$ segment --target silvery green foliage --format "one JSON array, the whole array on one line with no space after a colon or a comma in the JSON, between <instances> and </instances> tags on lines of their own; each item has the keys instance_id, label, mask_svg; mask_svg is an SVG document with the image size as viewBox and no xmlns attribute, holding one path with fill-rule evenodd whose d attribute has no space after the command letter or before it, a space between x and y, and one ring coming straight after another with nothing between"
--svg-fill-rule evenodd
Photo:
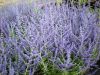
<instances>
[{"instance_id":1,"label":"silvery green foliage","mask_svg":"<svg viewBox=\"0 0 100 75\"><path fill-rule=\"evenodd\" d=\"M58 7L53 4L51 5L46 5L46 6L42 8L40 8L36 9L40 11L36 12L35 12L33 6L22 5L14 6L10 6L1 10L0 17L0 35L1 33L0 40L0 73L3 75L25 74L27 71L31 75L33 75L38 65L43 59L43 58L47 58L50 62L53 62L56 66L57 67L62 70L72 70L73 67L79 66L79 71L86 69L87 69L95 64L99 57L100 50L99 46L100 44L100 40L99 29L97 26L100 20L98 20L97 16L99 15L95 12L90 12L88 7L77 8L73 6L71 7L70 7L66 5L62 5Z\"/></svg>"}]
</instances>

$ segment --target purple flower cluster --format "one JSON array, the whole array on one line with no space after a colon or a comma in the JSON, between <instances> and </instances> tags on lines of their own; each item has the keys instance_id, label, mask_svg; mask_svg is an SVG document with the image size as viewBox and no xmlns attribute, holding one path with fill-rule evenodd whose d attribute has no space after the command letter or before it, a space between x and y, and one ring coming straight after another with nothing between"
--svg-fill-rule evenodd
<instances>
[{"instance_id":1,"label":"purple flower cluster","mask_svg":"<svg viewBox=\"0 0 100 75\"><path fill-rule=\"evenodd\" d=\"M90 12L88 7L77 8L72 6L73 7L70 7L66 5L62 5L58 7L53 4L51 5L45 5L47 6L41 8L37 8L37 12L34 11L34 7L32 6L22 5L14 6L10 6L6 8L0 9L0 74L3 75L15 75L26 74L28 71L29 75L33 75L38 65L43 59L43 58L47 58L50 62L53 62L56 66L62 70L71 70L74 66L79 66L79 71L85 69L87 69L94 65L99 58L100 48L100 29L98 25L100 21L98 18L98 14L95 10L95 12Z\"/></svg>"}]
</instances>

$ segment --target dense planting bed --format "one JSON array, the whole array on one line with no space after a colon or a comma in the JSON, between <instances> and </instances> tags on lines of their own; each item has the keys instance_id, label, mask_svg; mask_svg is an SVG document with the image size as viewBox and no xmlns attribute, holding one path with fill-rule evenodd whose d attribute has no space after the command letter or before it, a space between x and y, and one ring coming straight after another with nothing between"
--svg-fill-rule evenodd
<instances>
[{"instance_id":1,"label":"dense planting bed","mask_svg":"<svg viewBox=\"0 0 100 75\"><path fill-rule=\"evenodd\" d=\"M2 9L0 9L0 75L84 75L91 67L95 66L99 67L96 64L97 60L99 60L100 52L100 30L99 26L100 22L98 10L95 10L91 12L89 7L87 6L80 7L70 6L63 4L61 6L57 6L54 4L46 5L40 8L36 8L35 9L33 5L28 6L30 5L20 4L22 5L10 5ZM91 73L91 75L95 72Z\"/></svg>"}]
</instances>

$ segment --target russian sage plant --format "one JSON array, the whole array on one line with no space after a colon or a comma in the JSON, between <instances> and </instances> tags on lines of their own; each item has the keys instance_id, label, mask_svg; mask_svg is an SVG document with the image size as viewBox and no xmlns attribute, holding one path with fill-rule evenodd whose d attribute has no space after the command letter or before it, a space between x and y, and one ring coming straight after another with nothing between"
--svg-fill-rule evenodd
<instances>
[{"instance_id":1,"label":"russian sage plant","mask_svg":"<svg viewBox=\"0 0 100 75\"><path fill-rule=\"evenodd\" d=\"M44 69L44 75L52 75L50 74L45 74L45 72L48 72L50 65L48 64L53 64L53 67L65 72L66 70L66 75L68 71L69 72L75 72L77 73L73 75L77 75L87 70L92 66L95 66L96 61L99 60L100 51L100 29L98 26L99 22L100 24L100 19L98 18L98 14L96 11L92 12L89 11L89 7L84 6L80 8L80 7L77 8L74 6L69 7L66 3L66 5L62 4L61 6L57 6L54 4L46 5L41 8L40 9L39 7L37 12L34 11L34 6L24 5L25 4L21 5L17 5L13 6L14 5L9 5L8 7L0 9L0 74L3 75L33 75L38 68L39 65L42 65L43 71Z\"/></svg>"}]
</instances>

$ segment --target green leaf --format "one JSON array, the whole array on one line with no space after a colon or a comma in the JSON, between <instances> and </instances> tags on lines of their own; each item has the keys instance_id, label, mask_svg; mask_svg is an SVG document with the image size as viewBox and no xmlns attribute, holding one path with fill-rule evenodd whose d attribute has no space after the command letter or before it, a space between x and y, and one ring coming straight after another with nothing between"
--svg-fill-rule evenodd
<instances>
[{"instance_id":1,"label":"green leaf","mask_svg":"<svg viewBox=\"0 0 100 75\"><path fill-rule=\"evenodd\" d=\"M88 0L79 0L79 3L80 5L88 3Z\"/></svg>"},{"instance_id":2,"label":"green leaf","mask_svg":"<svg viewBox=\"0 0 100 75\"><path fill-rule=\"evenodd\" d=\"M95 59L97 57L99 52L97 48L95 48L92 53L92 58Z\"/></svg>"}]
</instances>

